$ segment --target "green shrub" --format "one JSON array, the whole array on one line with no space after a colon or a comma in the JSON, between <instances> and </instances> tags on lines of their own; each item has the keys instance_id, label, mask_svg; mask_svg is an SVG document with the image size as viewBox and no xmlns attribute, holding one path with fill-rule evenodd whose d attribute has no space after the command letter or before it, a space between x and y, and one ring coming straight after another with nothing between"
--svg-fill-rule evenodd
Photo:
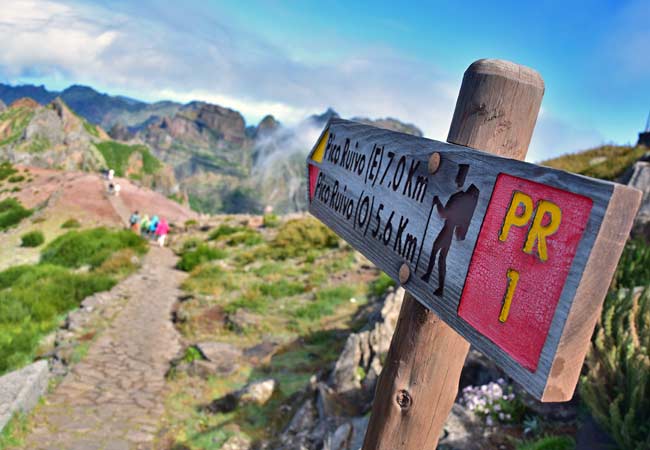
<instances>
[{"instance_id":1,"label":"green shrub","mask_svg":"<svg viewBox=\"0 0 650 450\"><path fill-rule=\"evenodd\" d=\"M280 224L280 220L278 216L275 214L269 213L271 214L265 214L263 217L263 226L269 228L275 228Z\"/></svg>"},{"instance_id":2,"label":"green shrub","mask_svg":"<svg viewBox=\"0 0 650 450\"><path fill-rule=\"evenodd\" d=\"M9 162L5 161L5 162L0 163L0 181L7 179L9 177L14 174L18 172L18 170Z\"/></svg>"},{"instance_id":3,"label":"green shrub","mask_svg":"<svg viewBox=\"0 0 650 450\"><path fill-rule=\"evenodd\" d=\"M80 228L81 224L78 220L74 218L71 218L67 220L61 225L61 228L66 229Z\"/></svg>"},{"instance_id":4,"label":"green shrub","mask_svg":"<svg viewBox=\"0 0 650 450\"><path fill-rule=\"evenodd\" d=\"M534 441L521 444L517 446L517 450L574 450L576 444L574 439L569 436L546 436Z\"/></svg>"},{"instance_id":5,"label":"green shrub","mask_svg":"<svg viewBox=\"0 0 650 450\"><path fill-rule=\"evenodd\" d=\"M622 289L609 295L606 299L601 318L592 341L592 349L586 360L588 370L582 380L580 387L581 396L595 418L613 437L620 448L627 450L650 448L650 288L646 288L641 292L634 293L631 289Z\"/></svg>"},{"instance_id":6,"label":"green shrub","mask_svg":"<svg viewBox=\"0 0 650 450\"><path fill-rule=\"evenodd\" d=\"M295 318L305 319L310 321L314 321L322 317L332 315L335 311L336 307L346 302L353 296L354 292L352 288L345 286L331 288L322 290L316 293L315 298L308 304L297 309L294 313Z\"/></svg>"},{"instance_id":7,"label":"green shrub","mask_svg":"<svg viewBox=\"0 0 650 450\"><path fill-rule=\"evenodd\" d=\"M339 245L339 239L330 229L314 218L310 217L291 220L285 223L278 229L278 233L271 243L273 256L282 259L290 257L300 256L310 250L334 248Z\"/></svg>"},{"instance_id":8,"label":"green shrub","mask_svg":"<svg viewBox=\"0 0 650 450\"><path fill-rule=\"evenodd\" d=\"M241 227L232 226L227 224L223 224L218 227L209 233L208 237L208 241L219 240L224 237L229 236L243 230L245 228Z\"/></svg>"},{"instance_id":9,"label":"green shrub","mask_svg":"<svg viewBox=\"0 0 650 450\"><path fill-rule=\"evenodd\" d=\"M650 245L646 243L643 239L637 239L627 243L617 267L614 283L615 288L627 287L632 288L638 286L646 286L650 285Z\"/></svg>"},{"instance_id":10,"label":"green shrub","mask_svg":"<svg viewBox=\"0 0 650 450\"><path fill-rule=\"evenodd\" d=\"M369 288L369 294L375 297L381 297L387 292L388 288L396 286L395 281L382 271L377 279L371 282Z\"/></svg>"},{"instance_id":11,"label":"green shrub","mask_svg":"<svg viewBox=\"0 0 650 450\"><path fill-rule=\"evenodd\" d=\"M259 287L261 293L274 299L290 297L305 292L305 287L304 283L298 282L291 282L283 279L276 282L261 284Z\"/></svg>"},{"instance_id":12,"label":"green shrub","mask_svg":"<svg viewBox=\"0 0 650 450\"><path fill-rule=\"evenodd\" d=\"M238 232L231 235L226 241L227 245L234 246L242 244L246 246L253 246L262 243L264 240L261 234L257 231L246 228L243 230Z\"/></svg>"},{"instance_id":13,"label":"green shrub","mask_svg":"<svg viewBox=\"0 0 650 450\"><path fill-rule=\"evenodd\" d=\"M58 326L62 314L78 306L82 299L94 293L110 289L115 285L115 280L105 275L93 274L76 274L62 267L45 264L27 266L19 266L0 272L0 374L19 367L31 361L41 338Z\"/></svg>"},{"instance_id":14,"label":"green shrub","mask_svg":"<svg viewBox=\"0 0 650 450\"><path fill-rule=\"evenodd\" d=\"M50 242L41 254L41 262L59 265L72 268L77 268L87 264L94 269L99 266L115 252L124 249L129 248L140 254L144 254L148 249L147 241L128 230L111 230L102 227L83 231L70 231Z\"/></svg>"},{"instance_id":15,"label":"green shrub","mask_svg":"<svg viewBox=\"0 0 650 450\"><path fill-rule=\"evenodd\" d=\"M205 244L201 244L192 250L187 251L182 254L180 260L177 264L178 269L189 272L199 265L209 261L225 258L227 254L223 250L211 247Z\"/></svg>"},{"instance_id":16,"label":"green shrub","mask_svg":"<svg viewBox=\"0 0 650 450\"><path fill-rule=\"evenodd\" d=\"M13 183L18 183L23 181L27 178L23 175L13 175L8 178L8 182Z\"/></svg>"},{"instance_id":17,"label":"green shrub","mask_svg":"<svg viewBox=\"0 0 650 450\"><path fill-rule=\"evenodd\" d=\"M13 198L7 198L7 199L0 201L0 231L7 229L18 224L22 220L31 215L33 211L25 208L22 205L19 201Z\"/></svg>"},{"instance_id":18,"label":"green shrub","mask_svg":"<svg viewBox=\"0 0 650 450\"><path fill-rule=\"evenodd\" d=\"M190 227L198 225L198 221L194 219L188 219L190 220L186 220L184 224L185 227Z\"/></svg>"},{"instance_id":19,"label":"green shrub","mask_svg":"<svg viewBox=\"0 0 650 450\"><path fill-rule=\"evenodd\" d=\"M45 238L42 232L37 230L23 234L21 237L21 247L37 247L44 243Z\"/></svg>"}]
</instances>

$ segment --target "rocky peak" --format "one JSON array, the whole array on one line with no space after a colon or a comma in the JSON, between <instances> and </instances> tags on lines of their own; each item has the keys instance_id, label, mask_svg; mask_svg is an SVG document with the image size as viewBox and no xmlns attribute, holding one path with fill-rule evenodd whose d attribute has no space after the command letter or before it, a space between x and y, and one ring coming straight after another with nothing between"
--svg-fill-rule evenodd
<instances>
[{"instance_id":1,"label":"rocky peak","mask_svg":"<svg viewBox=\"0 0 650 450\"><path fill-rule=\"evenodd\" d=\"M24 108L36 110L40 106L37 102L30 98L25 97L23 98L18 99L11 103L10 108Z\"/></svg>"},{"instance_id":2,"label":"rocky peak","mask_svg":"<svg viewBox=\"0 0 650 450\"><path fill-rule=\"evenodd\" d=\"M113 139L120 141L127 141L131 139L134 135L129 130L126 126L119 122L110 129L108 135Z\"/></svg>"},{"instance_id":3,"label":"rocky peak","mask_svg":"<svg viewBox=\"0 0 650 450\"><path fill-rule=\"evenodd\" d=\"M222 107L218 105L209 104L205 103L200 106L197 111L196 119L198 123L206 126L222 135L225 140L233 142L242 142L245 138L245 122L243 116L238 112L231 109Z\"/></svg>"},{"instance_id":4,"label":"rocky peak","mask_svg":"<svg viewBox=\"0 0 650 450\"><path fill-rule=\"evenodd\" d=\"M341 116L333 109L334 108L329 107L328 108L324 113L318 115L314 114L308 118L310 119L320 126L323 125L333 117L337 118Z\"/></svg>"},{"instance_id":5,"label":"rocky peak","mask_svg":"<svg viewBox=\"0 0 650 450\"><path fill-rule=\"evenodd\" d=\"M274 131L280 126L280 122L276 120L274 116L270 115L266 115L260 122L257 127L255 133L256 137L266 136L270 134Z\"/></svg>"}]
</instances>

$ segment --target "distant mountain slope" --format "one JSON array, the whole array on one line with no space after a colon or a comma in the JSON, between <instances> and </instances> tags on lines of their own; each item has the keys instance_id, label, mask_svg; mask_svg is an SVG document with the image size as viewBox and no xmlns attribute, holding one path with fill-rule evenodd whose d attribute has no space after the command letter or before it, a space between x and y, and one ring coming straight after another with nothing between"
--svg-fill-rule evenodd
<instances>
[{"instance_id":1,"label":"distant mountain slope","mask_svg":"<svg viewBox=\"0 0 650 450\"><path fill-rule=\"evenodd\" d=\"M101 151L103 157L122 174L130 171L122 168L124 160L142 167L146 172L150 159L140 146L149 147L153 156L172 167L176 178L196 209L205 212L258 212L270 205L280 213L305 209L304 158L329 118L340 116L331 107L321 114L313 115L296 125L285 126L268 114L257 126L247 126L243 116L237 111L217 105L196 101L183 105L169 101L149 103L121 96L114 96L100 93L89 87L74 85L60 92L49 91L42 86L16 86L0 85L0 101L12 102L20 96L31 93L39 103L46 104L57 96L90 124L96 124L109 131L110 138L118 142L114 144L94 143ZM380 127L421 136L422 132L416 127L391 118L382 119L354 118L359 121ZM130 161L131 155L140 155L140 161ZM130 178L139 176L130 172Z\"/></svg>"},{"instance_id":2,"label":"distant mountain slope","mask_svg":"<svg viewBox=\"0 0 650 450\"><path fill-rule=\"evenodd\" d=\"M145 145L128 145L113 141L101 127L92 124L78 115L67 106L59 97L43 107L32 99L25 98L16 100L7 108L0 112L0 160L37 167L74 171L79 170L95 172L108 168L114 169L118 175L123 175L169 194L175 193L177 188L172 169L166 166L153 156Z\"/></svg>"},{"instance_id":3,"label":"distant mountain slope","mask_svg":"<svg viewBox=\"0 0 650 450\"><path fill-rule=\"evenodd\" d=\"M650 149L642 146L635 147L627 146L618 146L607 145L583 151L565 155L542 162L541 164L546 166L568 171L586 176L610 180L616 180L620 177L640 158Z\"/></svg>"}]
</instances>

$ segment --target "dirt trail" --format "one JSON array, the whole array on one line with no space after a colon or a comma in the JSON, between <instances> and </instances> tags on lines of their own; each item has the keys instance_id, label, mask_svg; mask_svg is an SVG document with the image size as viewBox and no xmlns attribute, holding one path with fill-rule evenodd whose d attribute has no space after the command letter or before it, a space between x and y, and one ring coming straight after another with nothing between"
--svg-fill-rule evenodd
<instances>
[{"instance_id":1,"label":"dirt trail","mask_svg":"<svg viewBox=\"0 0 650 450\"><path fill-rule=\"evenodd\" d=\"M170 250L152 247L145 259L142 269L121 283L111 294L128 296L129 300L106 331L91 345L85 358L73 368L52 394L47 396L45 404L37 409L32 421L35 426L22 448L33 449L84 449L153 449L153 442L164 407L162 402L165 385L164 376L170 361L180 349L179 337L170 320L171 307L180 294L179 285L185 274L173 269L176 258Z\"/></svg>"}]
</instances>

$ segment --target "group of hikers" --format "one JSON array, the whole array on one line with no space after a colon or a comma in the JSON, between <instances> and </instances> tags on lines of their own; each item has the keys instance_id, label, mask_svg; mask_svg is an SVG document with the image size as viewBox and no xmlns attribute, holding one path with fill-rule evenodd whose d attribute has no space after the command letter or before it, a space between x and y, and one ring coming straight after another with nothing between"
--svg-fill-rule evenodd
<instances>
[{"instance_id":1,"label":"group of hikers","mask_svg":"<svg viewBox=\"0 0 650 450\"><path fill-rule=\"evenodd\" d=\"M142 235L144 237L156 241L160 247L164 247L166 238L169 231L169 224L164 218L160 218L156 215L150 218L148 215L140 216L139 211L135 210L130 217L129 222L131 230Z\"/></svg>"}]
</instances>

